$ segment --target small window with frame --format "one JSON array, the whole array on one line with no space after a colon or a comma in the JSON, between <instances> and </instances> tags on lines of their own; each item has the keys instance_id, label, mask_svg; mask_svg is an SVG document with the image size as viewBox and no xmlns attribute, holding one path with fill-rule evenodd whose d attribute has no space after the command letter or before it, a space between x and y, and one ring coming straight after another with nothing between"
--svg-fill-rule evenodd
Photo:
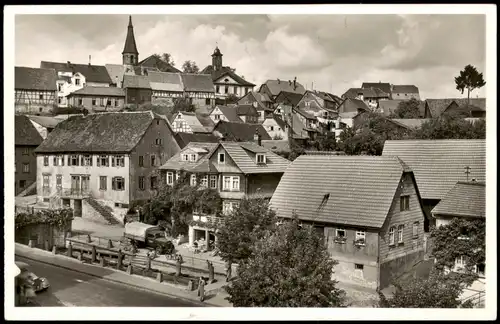
<instances>
[{"instance_id":1,"label":"small window with frame","mask_svg":"<svg viewBox=\"0 0 500 324\"><path fill-rule=\"evenodd\" d=\"M218 156L218 163L221 164L225 164L225 154L223 153L219 153Z\"/></svg>"},{"instance_id":2,"label":"small window with frame","mask_svg":"<svg viewBox=\"0 0 500 324\"><path fill-rule=\"evenodd\" d=\"M346 230L343 228L337 228L335 231L335 240L334 238L335 243L343 244L346 242L347 236Z\"/></svg>"}]
</instances>

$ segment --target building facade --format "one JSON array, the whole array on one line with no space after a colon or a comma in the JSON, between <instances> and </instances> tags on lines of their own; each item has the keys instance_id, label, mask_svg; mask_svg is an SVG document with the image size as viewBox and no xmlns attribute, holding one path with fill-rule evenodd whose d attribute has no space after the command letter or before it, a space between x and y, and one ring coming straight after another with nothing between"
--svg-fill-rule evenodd
<instances>
[{"instance_id":1,"label":"building facade","mask_svg":"<svg viewBox=\"0 0 500 324\"><path fill-rule=\"evenodd\" d=\"M123 109L125 102L125 92L123 89L115 87L85 87L71 93L67 96L70 106L83 107L90 112L115 111Z\"/></svg>"},{"instance_id":2,"label":"building facade","mask_svg":"<svg viewBox=\"0 0 500 324\"><path fill-rule=\"evenodd\" d=\"M32 114L45 113L47 114L52 112L55 107L57 107L56 94L56 85L57 75L55 69L21 67L15 67L15 109L16 113L25 113Z\"/></svg>"}]
</instances>

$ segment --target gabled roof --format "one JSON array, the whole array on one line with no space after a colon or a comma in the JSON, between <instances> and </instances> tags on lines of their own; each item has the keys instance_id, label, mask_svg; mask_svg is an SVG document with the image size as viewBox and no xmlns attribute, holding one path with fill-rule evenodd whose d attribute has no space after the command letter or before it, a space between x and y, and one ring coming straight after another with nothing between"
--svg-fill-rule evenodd
<instances>
[{"instance_id":1,"label":"gabled roof","mask_svg":"<svg viewBox=\"0 0 500 324\"><path fill-rule=\"evenodd\" d=\"M286 139L282 140L263 140L261 143L262 146L273 152L291 152L290 148L289 141Z\"/></svg>"},{"instance_id":2,"label":"gabled roof","mask_svg":"<svg viewBox=\"0 0 500 324\"><path fill-rule=\"evenodd\" d=\"M419 92L419 88L414 85L393 85L392 92L393 93L414 93L418 94Z\"/></svg>"},{"instance_id":3,"label":"gabled roof","mask_svg":"<svg viewBox=\"0 0 500 324\"><path fill-rule=\"evenodd\" d=\"M432 213L434 217L439 216L468 217L485 218L486 214L485 197L486 192L485 183L477 182L457 182L450 191L446 193L439 203L433 208Z\"/></svg>"},{"instance_id":4,"label":"gabled roof","mask_svg":"<svg viewBox=\"0 0 500 324\"><path fill-rule=\"evenodd\" d=\"M174 135L174 137L176 140L180 148L182 149L192 142L214 143L218 143L219 142L219 138L212 134L196 133L183 133L179 132Z\"/></svg>"},{"instance_id":5,"label":"gabled roof","mask_svg":"<svg viewBox=\"0 0 500 324\"><path fill-rule=\"evenodd\" d=\"M250 104L239 104L234 108L236 108L236 112L238 116L255 116L255 117L259 116L257 109L252 105Z\"/></svg>"},{"instance_id":6,"label":"gabled roof","mask_svg":"<svg viewBox=\"0 0 500 324\"><path fill-rule=\"evenodd\" d=\"M389 140L385 141L382 156L397 156L413 170L421 195L423 199L442 199L447 192L459 181L464 181L468 178L465 172L465 167L469 165L470 169L469 180L474 178L480 182L485 181L486 171L486 144L485 140L459 140L452 139L448 140Z\"/></svg>"},{"instance_id":7,"label":"gabled roof","mask_svg":"<svg viewBox=\"0 0 500 324\"><path fill-rule=\"evenodd\" d=\"M181 75L184 86L184 91L199 92L210 92L214 93L215 91L214 85L211 76L208 74L193 74L183 73Z\"/></svg>"},{"instance_id":8,"label":"gabled roof","mask_svg":"<svg viewBox=\"0 0 500 324\"><path fill-rule=\"evenodd\" d=\"M290 162L290 161L279 156L267 149L252 142L221 142L220 144L229 155L234 162L241 171L246 174L257 173L284 173ZM256 164L256 153L266 153L266 164Z\"/></svg>"},{"instance_id":9,"label":"gabled roof","mask_svg":"<svg viewBox=\"0 0 500 324\"><path fill-rule=\"evenodd\" d=\"M227 75L239 84L245 86L250 86L252 87L256 85L252 83L247 81L234 72L231 67L227 66L222 67L220 70L214 70L212 65L208 65L208 66L204 68L201 72L201 74L209 74L211 75L214 82Z\"/></svg>"},{"instance_id":10,"label":"gabled roof","mask_svg":"<svg viewBox=\"0 0 500 324\"><path fill-rule=\"evenodd\" d=\"M474 112L475 111L486 111L486 98L470 98L470 105ZM458 98L453 100L461 107L466 107L468 106L468 102L467 98Z\"/></svg>"},{"instance_id":11,"label":"gabled roof","mask_svg":"<svg viewBox=\"0 0 500 324\"><path fill-rule=\"evenodd\" d=\"M360 109L368 111L370 110L364 101L358 99L346 98L340 105L338 109L339 113L356 112Z\"/></svg>"},{"instance_id":12,"label":"gabled roof","mask_svg":"<svg viewBox=\"0 0 500 324\"><path fill-rule=\"evenodd\" d=\"M30 114L29 119L45 128L52 129L56 127L58 123L59 123L63 120L54 117L46 116L41 116L31 115Z\"/></svg>"},{"instance_id":13,"label":"gabled roof","mask_svg":"<svg viewBox=\"0 0 500 324\"><path fill-rule=\"evenodd\" d=\"M15 145L26 146L36 146L40 145L43 141L43 139L28 117L24 115L15 115Z\"/></svg>"},{"instance_id":14,"label":"gabled roof","mask_svg":"<svg viewBox=\"0 0 500 324\"><path fill-rule=\"evenodd\" d=\"M124 97L125 97L125 92L122 88L114 87L99 87L87 86L68 94L68 97L75 95L82 95L101 96Z\"/></svg>"},{"instance_id":15,"label":"gabled roof","mask_svg":"<svg viewBox=\"0 0 500 324\"><path fill-rule=\"evenodd\" d=\"M151 67L156 68L161 71L166 72L180 73L182 72L170 64L167 63L160 58L154 55L150 55L150 56L146 58L139 62L138 63L139 66L144 67Z\"/></svg>"},{"instance_id":16,"label":"gabled roof","mask_svg":"<svg viewBox=\"0 0 500 324\"><path fill-rule=\"evenodd\" d=\"M407 101L409 100L383 100L379 101L379 106L378 111L379 111L385 116L389 116L390 114L395 112L401 102ZM425 113L425 102L423 101L419 101L419 113L421 117L423 117Z\"/></svg>"},{"instance_id":17,"label":"gabled roof","mask_svg":"<svg viewBox=\"0 0 500 324\"><path fill-rule=\"evenodd\" d=\"M152 72L148 72L148 77L152 90L164 91L175 92L184 92L184 86L182 80L181 74L177 73L161 72L150 71Z\"/></svg>"},{"instance_id":18,"label":"gabled roof","mask_svg":"<svg viewBox=\"0 0 500 324\"><path fill-rule=\"evenodd\" d=\"M431 116L435 118L439 117L448 107L455 99L451 99L450 98L446 99L426 99L425 102L429 109Z\"/></svg>"},{"instance_id":19,"label":"gabled roof","mask_svg":"<svg viewBox=\"0 0 500 324\"><path fill-rule=\"evenodd\" d=\"M119 152L123 153L130 152L139 142L154 119L161 118L149 111L142 112L132 112L100 113L90 114L86 116L73 116L58 124L54 130L50 133L42 144L34 152L41 153L70 152Z\"/></svg>"},{"instance_id":20,"label":"gabled roof","mask_svg":"<svg viewBox=\"0 0 500 324\"><path fill-rule=\"evenodd\" d=\"M238 116L238 112L236 107L220 105L217 105L216 108L218 108L224 115L228 120L229 122L242 123L243 123L243 120Z\"/></svg>"},{"instance_id":21,"label":"gabled roof","mask_svg":"<svg viewBox=\"0 0 500 324\"><path fill-rule=\"evenodd\" d=\"M151 86L149 80L147 76L139 75L124 75L123 82L123 88L134 88L147 89L151 89Z\"/></svg>"},{"instance_id":22,"label":"gabled roof","mask_svg":"<svg viewBox=\"0 0 500 324\"><path fill-rule=\"evenodd\" d=\"M391 121L398 123L402 125L403 125L409 129L417 129L421 127L424 123L430 120L431 119L426 119L420 118L418 119L391 119Z\"/></svg>"},{"instance_id":23,"label":"gabled roof","mask_svg":"<svg viewBox=\"0 0 500 324\"><path fill-rule=\"evenodd\" d=\"M125 67L124 65L116 64L106 64L105 66L112 81L114 83L119 87L121 87L121 82L123 81L123 77L125 73Z\"/></svg>"},{"instance_id":24,"label":"gabled roof","mask_svg":"<svg viewBox=\"0 0 500 324\"><path fill-rule=\"evenodd\" d=\"M271 140L271 138L267 132L261 124L238 123L222 121L219 121L214 128L214 135L217 131L223 137L225 141L236 141L234 142L253 141L255 135L257 131L261 136L261 140Z\"/></svg>"},{"instance_id":25,"label":"gabled roof","mask_svg":"<svg viewBox=\"0 0 500 324\"><path fill-rule=\"evenodd\" d=\"M215 124L208 115L192 112L187 112L181 111L182 116L184 121L188 124L194 133L211 133ZM175 122L175 118L171 118L171 122ZM177 116L178 114L174 115Z\"/></svg>"},{"instance_id":26,"label":"gabled roof","mask_svg":"<svg viewBox=\"0 0 500 324\"><path fill-rule=\"evenodd\" d=\"M261 86L266 85L273 96L277 96L281 91L283 91L300 94L304 94L306 90L305 89L303 85L302 85L298 82L296 82L296 88L294 88L294 84L293 81L277 80L268 80Z\"/></svg>"},{"instance_id":27,"label":"gabled roof","mask_svg":"<svg viewBox=\"0 0 500 324\"><path fill-rule=\"evenodd\" d=\"M206 142L190 142L179 152L170 158L165 164L160 167L160 169L171 170L184 170L190 172L217 172L216 168L210 163L209 158L212 153L216 150L219 145L218 143ZM199 154L199 158L196 162L184 161L181 158L182 154L189 150L195 151L200 148L208 152L205 154Z\"/></svg>"},{"instance_id":28,"label":"gabled roof","mask_svg":"<svg viewBox=\"0 0 500 324\"><path fill-rule=\"evenodd\" d=\"M375 88L379 89L385 93L387 94L391 94L391 87L390 83L372 82L363 82L361 88L365 89L368 88Z\"/></svg>"},{"instance_id":29,"label":"gabled roof","mask_svg":"<svg viewBox=\"0 0 500 324\"><path fill-rule=\"evenodd\" d=\"M363 95L363 97L370 98L389 98L390 94L383 91L378 88L374 88L372 87L370 88L351 88L346 91L342 96L344 98L350 98L354 99L358 97L359 93Z\"/></svg>"},{"instance_id":30,"label":"gabled roof","mask_svg":"<svg viewBox=\"0 0 500 324\"><path fill-rule=\"evenodd\" d=\"M77 64L69 62L65 63L42 61L40 67L43 68L55 69L58 72L65 72L80 73L85 76L86 82L108 83L109 84L114 83L110 76L106 67L99 65L81 64Z\"/></svg>"},{"instance_id":31,"label":"gabled roof","mask_svg":"<svg viewBox=\"0 0 500 324\"><path fill-rule=\"evenodd\" d=\"M273 119L280 128L284 130L286 128L286 124L283 120L280 115L274 114L273 115L266 118L267 119Z\"/></svg>"},{"instance_id":32,"label":"gabled roof","mask_svg":"<svg viewBox=\"0 0 500 324\"><path fill-rule=\"evenodd\" d=\"M47 68L15 67L15 89L32 90L57 91L56 85L57 81L57 74L55 69Z\"/></svg>"},{"instance_id":33,"label":"gabled roof","mask_svg":"<svg viewBox=\"0 0 500 324\"><path fill-rule=\"evenodd\" d=\"M301 155L291 164L283 176L270 202L272 209L276 210L278 217L291 218L295 211L299 219L345 225L374 228L381 228L387 217L402 176L405 171L403 166L396 157L319 155Z\"/></svg>"},{"instance_id":34,"label":"gabled roof","mask_svg":"<svg viewBox=\"0 0 500 324\"><path fill-rule=\"evenodd\" d=\"M284 91L280 91L275 100L275 103L279 104L280 103L286 104L287 105L291 105L295 107L299 102L303 96L303 94L290 92Z\"/></svg>"}]
</instances>

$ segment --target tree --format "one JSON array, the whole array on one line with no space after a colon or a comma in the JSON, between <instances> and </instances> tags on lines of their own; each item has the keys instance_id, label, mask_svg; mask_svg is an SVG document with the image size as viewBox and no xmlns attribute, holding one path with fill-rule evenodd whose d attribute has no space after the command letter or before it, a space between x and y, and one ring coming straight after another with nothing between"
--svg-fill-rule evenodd
<instances>
[{"instance_id":1,"label":"tree","mask_svg":"<svg viewBox=\"0 0 500 324\"><path fill-rule=\"evenodd\" d=\"M273 227L277 221L275 214L269 207L267 202L263 199L242 199L238 208L225 217L223 225L219 227L218 240L220 255L223 260L233 262L240 262L249 258L252 254L251 248L255 241L259 239L263 236L263 232L268 229Z\"/></svg>"},{"instance_id":2,"label":"tree","mask_svg":"<svg viewBox=\"0 0 500 324\"><path fill-rule=\"evenodd\" d=\"M177 98L175 99L174 100L174 105L172 109L172 114L175 114L180 111L191 112L195 112L196 108L192 103L190 99L191 98Z\"/></svg>"},{"instance_id":3,"label":"tree","mask_svg":"<svg viewBox=\"0 0 500 324\"><path fill-rule=\"evenodd\" d=\"M455 77L456 89L460 91L462 95L466 89L467 90L468 106L470 106L470 93L476 89L483 87L486 83L483 78L483 74L478 72L478 70L474 66L470 65L465 66L464 70L460 71L459 76Z\"/></svg>"},{"instance_id":4,"label":"tree","mask_svg":"<svg viewBox=\"0 0 500 324\"><path fill-rule=\"evenodd\" d=\"M398 105L398 106L394 112L391 116L391 118L402 118L407 119L416 118L420 118L420 110L419 108L420 104L419 100L415 99L416 98L412 98L409 100L401 101Z\"/></svg>"},{"instance_id":5,"label":"tree","mask_svg":"<svg viewBox=\"0 0 500 324\"><path fill-rule=\"evenodd\" d=\"M388 298L379 292L380 301L379 306L385 308L444 308L471 307L470 302L463 303L458 299L466 285L460 278L452 275L446 275L436 271L431 271L429 278L411 278L402 282L393 283L396 289L394 295Z\"/></svg>"},{"instance_id":6,"label":"tree","mask_svg":"<svg viewBox=\"0 0 500 324\"><path fill-rule=\"evenodd\" d=\"M157 67L163 72L167 72L168 70L168 65L173 66L171 67L175 66L175 62L174 62L172 57L171 54L167 53L162 53L164 54L153 54L154 57L160 60L165 63L166 63L164 67L161 63Z\"/></svg>"},{"instance_id":7,"label":"tree","mask_svg":"<svg viewBox=\"0 0 500 324\"><path fill-rule=\"evenodd\" d=\"M318 144L318 150L323 151L335 151L337 147L337 144L336 137L334 132L328 132L323 136L319 137Z\"/></svg>"},{"instance_id":8,"label":"tree","mask_svg":"<svg viewBox=\"0 0 500 324\"><path fill-rule=\"evenodd\" d=\"M459 114L451 113L447 113L437 118L434 118L422 124L420 128L413 132L412 137L418 139L486 139L486 125L484 120L477 121L473 123L462 118Z\"/></svg>"},{"instance_id":9,"label":"tree","mask_svg":"<svg viewBox=\"0 0 500 324\"><path fill-rule=\"evenodd\" d=\"M225 100L225 104L236 104L238 102L239 98L234 94L228 94L230 95L226 96Z\"/></svg>"},{"instance_id":10,"label":"tree","mask_svg":"<svg viewBox=\"0 0 500 324\"><path fill-rule=\"evenodd\" d=\"M194 61L188 60L187 61L186 60L182 66L182 69L184 73L198 73L199 71L199 69L197 65Z\"/></svg>"},{"instance_id":11,"label":"tree","mask_svg":"<svg viewBox=\"0 0 500 324\"><path fill-rule=\"evenodd\" d=\"M237 277L227 289L229 295L228 300L236 307L340 307L344 306L345 293L336 287L337 282L332 279L333 267L338 263L331 259L320 235L310 226L300 226L298 219L280 225L275 229L266 231L264 236L253 245L252 249L253 253L250 258L240 264Z\"/></svg>"}]
</instances>

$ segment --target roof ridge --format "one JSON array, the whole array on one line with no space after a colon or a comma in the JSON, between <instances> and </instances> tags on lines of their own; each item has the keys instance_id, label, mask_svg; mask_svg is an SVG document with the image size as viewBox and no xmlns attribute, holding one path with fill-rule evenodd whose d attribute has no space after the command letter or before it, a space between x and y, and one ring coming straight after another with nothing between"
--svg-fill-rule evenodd
<instances>
[{"instance_id":1,"label":"roof ridge","mask_svg":"<svg viewBox=\"0 0 500 324\"><path fill-rule=\"evenodd\" d=\"M486 183L482 181L458 181L457 184L469 185L484 186L486 185Z\"/></svg>"}]
</instances>

